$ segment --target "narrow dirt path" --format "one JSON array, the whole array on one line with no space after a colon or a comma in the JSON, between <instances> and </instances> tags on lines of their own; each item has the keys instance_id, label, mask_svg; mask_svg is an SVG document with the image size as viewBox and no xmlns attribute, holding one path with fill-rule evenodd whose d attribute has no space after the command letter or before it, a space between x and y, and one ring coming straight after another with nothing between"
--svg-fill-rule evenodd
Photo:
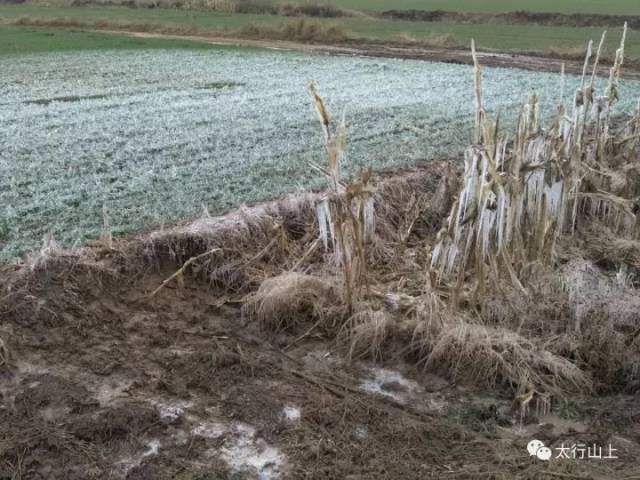
<instances>
[{"instance_id":1,"label":"narrow dirt path","mask_svg":"<svg viewBox=\"0 0 640 480\"><path fill-rule=\"evenodd\" d=\"M341 45L309 44L290 41L272 40L261 40L220 37L170 35L166 34L115 30L99 30L103 33L126 35L138 38L156 38L194 41L217 45L239 46L304 52L318 54L344 55L389 58L412 59L428 61L436 61L449 63L472 64L471 54L465 49L456 49L390 46L375 44ZM567 73L581 74L583 61L566 60L555 58L517 53L480 52L479 57L485 66L512 68L536 71L559 72L564 62ZM635 65L625 65L621 76L628 79L640 80L640 68ZM601 66L599 73L604 76L608 76L609 66Z\"/></svg>"}]
</instances>

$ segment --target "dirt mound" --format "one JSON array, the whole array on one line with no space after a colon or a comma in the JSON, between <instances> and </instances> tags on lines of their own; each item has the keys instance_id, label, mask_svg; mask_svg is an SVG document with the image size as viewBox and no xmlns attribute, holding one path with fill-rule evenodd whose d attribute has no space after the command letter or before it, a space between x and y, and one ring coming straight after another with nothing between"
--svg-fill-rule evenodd
<instances>
[{"instance_id":1,"label":"dirt mound","mask_svg":"<svg viewBox=\"0 0 640 480\"><path fill-rule=\"evenodd\" d=\"M554 478L552 471L579 477L621 478L633 472L633 454L640 446L640 432L627 419L630 404L627 397L587 398L576 403L556 403L551 417L531 412L527 419L511 409L512 398L505 389L485 390L470 383L453 383L437 371L428 373L414 363L401 342L386 344L381 356L385 369L354 352L350 360L348 343L335 342L341 326L325 323L321 329L303 310L293 328L272 330L242 314L245 295L257 291L263 279L288 271L306 271L305 275L322 274L323 252L309 247L317 235L311 196L288 199L116 243L111 251L97 245L74 252L46 251L21 268L3 267L0 336L6 345L6 364L0 366L0 478L254 479L399 478ZM378 200L384 220L376 228L381 241L372 252L379 272L425 262L420 242L435 235L460 170L443 162L379 181ZM527 455L527 441L538 437L554 447L569 439L612 441L622 452L619 460L598 463L558 462L548 465ZM576 407L580 408L581 433L561 429ZM188 259L200 256L178 281L164 282ZM380 315L361 315L352 326L380 321ZM402 334L402 321L393 320L387 327ZM409 290L419 287L407 276L401 282ZM385 244L392 241L400 247L389 251ZM400 308L406 299L392 299ZM223 253L204 255L218 247Z\"/></svg>"}]
</instances>

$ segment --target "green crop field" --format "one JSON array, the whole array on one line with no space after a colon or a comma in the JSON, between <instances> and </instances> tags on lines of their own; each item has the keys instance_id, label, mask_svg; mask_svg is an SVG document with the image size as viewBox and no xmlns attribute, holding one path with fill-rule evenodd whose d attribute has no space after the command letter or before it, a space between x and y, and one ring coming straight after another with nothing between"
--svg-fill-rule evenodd
<instances>
[{"instance_id":1,"label":"green crop field","mask_svg":"<svg viewBox=\"0 0 640 480\"><path fill-rule=\"evenodd\" d=\"M343 8L360 10L381 11L394 9L399 10L415 9L422 10L437 10L471 12L486 12L493 13L523 10L535 12L580 13L635 15L640 15L640 5L637 0L486 0L331 0L330 3ZM305 2L308 0L299 0Z\"/></svg>"},{"instance_id":2,"label":"green crop field","mask_svg":"<svg viewBox=\"0 0 640 480\"><path fill-rule=\"evenodd\" d=\"M342 20L342 26L360 35L384 40L400 33L405 33L417 39L450 34L462 45L469 45L472 37L480 48L503 50L526 51L546 50L552 48L580 48L585 46L591 38L596 42L601 36L603 29L595 27L556 27L533 25L458 24L435 22L409 22L388 20L373 22L357 18ZM628 34L626 51L629 56L640 57L640 32L630 31ZM605 46L611 53L619 44L622 28L608 30L609 34Z\"/></svg>"},{"instance_id":3,"label":"green crop field","mask_svg":"<svg viewBox=\"0 0 640 480\"><path fill-rule=\"evenodd\" d=\"M0 54L14 54L56 51L87 50L118 49L156 49L185 48L192 49L213 48L207 43L168 39L136 38L105 33L88 32L73 30L66 30L46 28L31 28L8 26L0 28Z\"/></svg>"},{"instance_id":4,"label":"green crop field","mask_svg":"<svg viewBox=\"0 0 640 480\"><path fill-rule=\"evenodd\" d=\"M460 45L468 45L473 37L480 48L519 51L546 50L552 48L581 48L591 39L598 39L603 29L594 27L573 28L532 25L516 25L462 24L435 22L420 22L354 17L337 19L313 19L313 21L329 26L334 25L341 27L353 36L360 38L371 38L384 41L400 34L405 34L417 39L446 35L451 35ZM88 24L101 20L134 24L178 26L198 32L221 33L233 31L251 24L278 25L296 20L275 15L233 14L210 11L195 11L176 9L135 9L123 7L45 7L29 5L2 5L0 9L0 17L10 20L25 16L42 19L54 19L61 18L78 20ZM42 49L61 50L73 48L74 41L67 42L64 35L50 42L34 40L32 31L20 34L15 30L0 33L0 52L34 48L37 52ZM627 55L640 58L640 32L630 31L627 40ZM79 42L78 47L83 49L97 47L105 41L103 35L88 38L89 43ZM607 45L609 52L614 50L619 40L619 29L610 29ZM115 46L143 45L142 40L121 39Z\"/></svg>"}]
</instances>

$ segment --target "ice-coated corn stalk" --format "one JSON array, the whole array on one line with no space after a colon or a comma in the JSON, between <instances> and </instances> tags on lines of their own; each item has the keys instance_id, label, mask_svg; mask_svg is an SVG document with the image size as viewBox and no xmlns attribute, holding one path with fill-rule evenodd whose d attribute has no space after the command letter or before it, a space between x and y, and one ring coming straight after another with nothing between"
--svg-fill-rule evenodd
<instances>
[{"instance_id":1,"label":"ice-coated corn stalk","mask_svg":"<svg viewBox=\"0 0 640 480\"><path fill-rule=\"evenodd\" d=\"M431 269L440 286L449 286L455 293L449 296L455 302L464 283L471 278L473 295L480 293L489 279L505 276L522 289L521 269L536 263L544 264L553 261L555 244L561 235L573 233L578 226L579 214L586 213L613 228L621 235L637 235L638 221L632 210L633 189L613 168L633 160L628 151L620 148L621 142L610 136L610 108L618 100L618 84L624 57L626 24L604 96L596 96L595 81L606 33L602 35L592 66L590 82L586 78L593 55L592 42L588 45L580 86L575 93L572 114L567 116L564 104L564 65L562 70L560 103L556 118L548 129L542 129L539 120L539 99L534 93L522 108L513 141L499 132L499 120L491 121L483 108L481 71L473 41L471 47L474 67L476 129L473 144L465 152L465 168L461 191L444 226L438 234L431 256Z\"/></svg>"},{"instance_id":2,"label":"ice-coated corn stalk","mask_svg":"<svg viewBox=\"0 0 640 480\"><path fill-rule=\"evenodd\" d=\"M331 116L322 98L318 93L314 83L310 83L309 89L322 127L327 157L327 167L311 165L317 170L324 174L329 183L329 189L326 195L316 206L316 213L319 229L319 237L326 251L333 251L334 262L343 271L346 301L351 312L356 298L367 283L367 255L366 246L375 229L375 213L373 192L370 186L371 170L366 170L358 177L349 182L343 182L340 175L341 165L345 157L346 141L346 130L344 113L340 124L334 132L332 128Z\"/></svg>"}]
</instances>

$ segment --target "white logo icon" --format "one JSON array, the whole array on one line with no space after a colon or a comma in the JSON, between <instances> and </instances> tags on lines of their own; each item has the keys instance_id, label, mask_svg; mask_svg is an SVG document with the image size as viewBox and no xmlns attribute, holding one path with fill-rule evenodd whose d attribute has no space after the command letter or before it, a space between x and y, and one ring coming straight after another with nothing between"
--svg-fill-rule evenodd
<instances>
[{"instance_id":1,"label":"white logo icon","mask_svg":"<svg viewBox=\"0 0 640 480\"><path fill-rule=\"evenodd\" d=\"M538 440L533 440L528 443L527 447L528 453L529 451L530 456L537 456L537 458L541 460L546 461L550 460L552 453L551 449L545 446L543 442Z\"/></svg>"},{"instance_id":2,"label":"white logo icon","mask_svg":"<svg viewBox=\"0 0 640 480\"><path fill-rule=\"evenodd\" d=\"M547 461L551 459L552 453L551 449L545 446L541 447L537 450L536 455L540 460Z\"/></svg>"}]
</instances>

